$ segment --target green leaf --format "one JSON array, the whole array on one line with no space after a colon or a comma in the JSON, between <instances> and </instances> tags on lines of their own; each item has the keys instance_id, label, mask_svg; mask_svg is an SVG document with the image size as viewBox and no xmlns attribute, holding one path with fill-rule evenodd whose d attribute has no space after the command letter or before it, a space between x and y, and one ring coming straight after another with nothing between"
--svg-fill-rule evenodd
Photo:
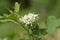
<instances>
[{"instance_id":1,"label":"green leaf","mask_svg":"<svg viewBox=\"0 0 60 40\"><path fill-rule=\"evenodd\" d=\"M8 16L8 20L9 19L17 21L19 19L19 15L15 14L11 14Z\"/></svg>"},{"instance_id":2,"label":"green leaf","mask_svg":"<svg viewBox=\"0 0 60 40\"><path fill-rule=\"evenodd\" d=\"M3 14L3 18L6 18L4 19L8 18L8 14Z\"/></svg>"},{"instance_id":3,"label":"green leaf","mask_svg":"<svg viewBox=\"0 0 60 40\"><path fill-rule=\"evenodd\" d=\"M13 13L13 11L9 9L8 10L12 15Z\"/></svg>"},{"instance_id":4,"label":"green leaf","mask_svg":"<svg viewBox=\"0 0 60 40\"><path fill-rule=\"evenodd\" d=\"M7 15L8 17L6 18L17 21L19 19L19 15L16 13L19 13L20 5L19 6L18 2L15 3L14 11L8 9L11 14Z\"/></svg>"},{"instance_id":5,"label":"green leaf","mask_svg":"<svg viewBox=\"0 0 60 40\"><path fill-rule=\"evenodd\" d=\"M49 16L47 20L47 30L48 34L54 34L56 31L56 27L57 29L58 23L56 17L52 16Z\"/></svg>"},{"instance_id":6,"label":"green leaf","mask_svg":"<svg viewBox=\"0 0 60 40\"><path fill-rule=\"evenodd\" d=\"M2 19L4 20L0 20L0 23L3 23L12 22L16 24L18 24L16 21L8 19Z\"/></svg>"},{"instance_id":7,"label":"green leaf","mask_svg":"<svg viewBox=\"0 0 60 40\"><path fill-rule=\"evenodd\" d=\"M39 30L40 32L39 27L37 24L33 24L33 28L31 29L34 36L35 35L39 35Z\"/></svg>"},{"instance_id":8,"label":"green leaf","mask_svg":"<svg viewBox=\"0 0 60 40\"><path fill-rule=\"evenodd\" d=\"M17 1L15 4L14 12L17 13L19 12L20 6Z\"/></svg>"}]
</instances>

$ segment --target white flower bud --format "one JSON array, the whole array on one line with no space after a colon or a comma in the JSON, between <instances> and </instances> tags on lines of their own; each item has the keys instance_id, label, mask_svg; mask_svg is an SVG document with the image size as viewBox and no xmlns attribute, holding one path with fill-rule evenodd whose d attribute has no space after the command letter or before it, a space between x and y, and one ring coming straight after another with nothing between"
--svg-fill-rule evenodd
<instances>
[{"instance_id":1,"label":"white flower bud","mask_svg":"<svg viewBox=\"0 0 60 40\"><path fill-rule=\"evenodd\" d=\"M34 14L30 13L29 14L24 16L21 18L18 19L23 23L27 24L31 24L37 20L38 20L38 14Z\"/></svg>"}]
</instances>

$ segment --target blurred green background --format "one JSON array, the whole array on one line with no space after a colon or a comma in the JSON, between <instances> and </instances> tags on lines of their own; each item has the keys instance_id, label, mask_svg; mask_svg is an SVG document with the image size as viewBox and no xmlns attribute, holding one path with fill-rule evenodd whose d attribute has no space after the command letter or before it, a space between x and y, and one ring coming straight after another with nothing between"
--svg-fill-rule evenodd
<instances>
[{"instance_id":1,"label":"blurred green background","mask_svg":"<svg viewBox=\"0 0 60 40\"><path fill-rule=\"evenodd\" d=\"M15 2L19 2L21 4L21 9L20 12L22 12L22 13L19 14L24 14L29 12L38 12L38 13L41 13L43 11L46 12L46 14L48 14L48 15L54 15L56 16L59 17L59 14L60 13L59 10L60 10L60 0L0 0L0 13L2 15L3 13L7 13L9 11L7 9L8 8L13 10L14 7L14 4ZM23 10L24 12L22 12ZM43 10L41 11L41 10Z\"/></svg>"}]
</instances>

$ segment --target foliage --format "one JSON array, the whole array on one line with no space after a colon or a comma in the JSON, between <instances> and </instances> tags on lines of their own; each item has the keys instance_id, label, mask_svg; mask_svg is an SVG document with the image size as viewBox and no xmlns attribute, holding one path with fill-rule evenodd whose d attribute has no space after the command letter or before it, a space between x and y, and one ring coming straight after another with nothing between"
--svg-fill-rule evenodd
<instances>
[{"instance_id":1,"label":"foliage","mask_svg":"<svg viewBox=\"0 0 60 40\"><path fill-rule=\"evenodd\" d=\"M55 19L57 18L53 16L49 16L47 20L47 30L48 34L55 34L57 29L58 26L59 28L60 24L60 20L59 22L60 19Z\"/></svg>"}]
</instances>

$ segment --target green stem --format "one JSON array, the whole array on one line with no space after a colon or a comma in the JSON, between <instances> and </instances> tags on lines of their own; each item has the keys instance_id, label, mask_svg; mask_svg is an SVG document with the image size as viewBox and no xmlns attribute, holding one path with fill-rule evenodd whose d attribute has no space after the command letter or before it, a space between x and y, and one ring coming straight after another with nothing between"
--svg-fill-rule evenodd
<instances>
[{"instance_id":1,"label":"green stem","mask_svg":"<svg viewBox=\"0 0 60 40\"><path fill-rule=\"evenodd\" d=\"M28 34L29 35L29 39L32 40L32 37L29 31L30 28L28 28L30 27L26 28L22 25L21 25L25 30ZM18 23L19 25L21 24L19 23Z\"/></svg>"},{"instance_id":2,"label":"green stem","mask_svg":"<svg viewBox=\"0 0 60 40\"><path fill-rule=\"evenodd\" d=\"M22 28L24 28L27 32L27 30L23 25L19 25L22 24L18 22L18 25L22 26Z\"/></svg>"},{"instance_id":3,"label":"green stem","mask_svg":"<svg viewBox=\"0 0 60 40\"><path fill-rule=\"evenodd\" d=\"M27 32L30 40L32 40L32 36L30 30L31 30L29 26L28 25L28 29Z\"/></svg>"},{"instance_id":4,"label":"green stem","mask_svg":"<svg viewBox=\"0 0 60 40\"><path fill-rule=\"evenodd\" d=\"M22 27L23 28L24 28L28 35L30 40L35 40L35 37L33 37L31 31L30 33L31 27L28 26L27 28L25 27L23 26L25 25L21 25ZM19 25L22 24L18 22L18 26Z\"/></svg>"}]
</instances>

